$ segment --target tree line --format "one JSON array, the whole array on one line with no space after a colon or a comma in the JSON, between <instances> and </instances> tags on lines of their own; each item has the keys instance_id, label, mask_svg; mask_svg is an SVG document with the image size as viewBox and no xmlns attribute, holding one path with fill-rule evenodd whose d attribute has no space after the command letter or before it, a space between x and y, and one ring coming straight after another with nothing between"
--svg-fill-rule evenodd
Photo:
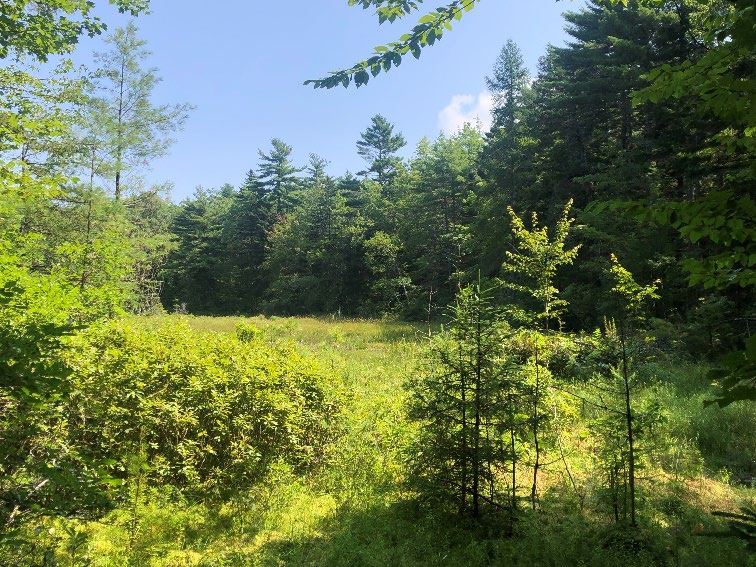
<instances>
[{"instance_id":1,"label":"tree line","mask_svg":"<svg viewBox=\"0 0 756 567\"><path fill-rule=\"evenodd\" d=\"M312 154L308 165L292 163L290 146L275 138L239 188L202 189L176 207L170 205L175 246L162 270L164 308L200 313L340 313L344 315L375 316L390 313L418 319L437 315L454 297L460 284L499 276L512 242L510 208L522 216L535 212L547 225L556 221L570 198L577 221L573 240L584 245L576 262L557 275L570 306L564 324L573 329L596 327L611 296L605 272L613 252L643 281L662 280L664 284L652 314L702 343L730 340L724 335L744 332L735 320L751 317L752 288L735 286L717 290L689 285L690 265L721 251L722 244L703 237L692 241L668 223L660 225L617 209L617 204L633 201L653 210L707 196L725 183L735 195L746 196L751 178L749 151L720 144L728 123L712 113L701 112L693 96L634 103L634 95L649 85L648 74L654 69L683 60L695 61L707 54L701 21L712 7L694 3L626 6L592 2L585 9L565 14L570 41L563 47L549 46L531 79L516 45L507 41L486 83L494 98L494 121L489 133L469 124L456 133L420 142L412 158L404 161L395 155L406 143L386 117L375 115L355 146L366 162L365 171L333 178L325 173L326 159Z\"/></svg>"},{"instance_id":2,"label":"tree line","mask_svg":"<svg viewBox=\"0 0 756 567\"><path fill-rule=\"evenodd\" d=\"M34 277L54 277L78 306L70 319L83 322L104 314L162 310L206 314L328 314L432 320L440 316L465 284L500 278L513 238L510 210L524 219L534 212L546 226L555 223L569 200L577 223L569 244L582 244L575 262L556 273L556 283L570 307L562 319L566 330L592 329L600 325L612 295L606 275L612 253L641 281L663 281L651 314L656 333L698 355L743 345L753 321L753 245L752 154L747 119L729 110L728 100L748 114L740 95L724 100L713 82L711 100L696 92L667 92L688 78L664 74L687 60L692 71L721 49L720 27L742 44L739 3L722 12L709 2L680 3L590 2L585 9L565 14L570 41L563 47L549 46L532 78L515 43L506 41L486 83L494 99L493 124L487 133L475 125L419 142L409 161L397 157L407 141L388 119L377 113L355 143L366 169L331 177L326 158L312 154L307 164L293 163L291 147L277 138L263 151L240 187L201 189L178 205L170 201L165 187L144 187L139 171L165 152L191 109L185 104L154 106L150 96L160 77L146 66L148 53L133 24L112 33L94 71L78 76L65 61L47 81L36 78L32 64L20 57L1 71L5 97L2 129L4 190L2 228L7 263ZM719 60L730 69L733 90L744 82L752 61L742 49ZM527 300L501 288L493 300L500 305ZM30 49L19 36L17 49Z\"/></svg>"}]
</instances>

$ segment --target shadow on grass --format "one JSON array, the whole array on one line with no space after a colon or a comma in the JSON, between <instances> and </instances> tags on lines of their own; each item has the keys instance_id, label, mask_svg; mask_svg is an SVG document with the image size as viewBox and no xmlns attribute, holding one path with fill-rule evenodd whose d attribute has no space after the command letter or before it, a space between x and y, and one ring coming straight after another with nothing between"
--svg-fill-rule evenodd
<instances>
[{"instance_id":1,"label":"shadow on grass","mask_svg":"<svg viewBox=\"0 0 756 567\"><path fill-rule=\"evenodd\" d=\"M414 502L407 501L384 506L377 506L361 509L343 507L333 515L325 519L318 528L321 536L301 539L275 540L268 543L259 550L258 555L251 564L266 565L380 566L461 565L452 558L459 549L477 541L462 525L454 526L448 517L421 512Z\"/></svg>"},{"instance_id":2,"label":"shadow on grass","mask_svg":"<svg viewBox=\"0 0 756 567\"><path fill-rule=\"evenodd\" d=\"M363 509L344 508L324 519L317 528L318 535L310 537L272 537L253 554L235 556L229 565L269 565L341 567L352 566L380 567L389 566L451 566L456 567L494 565L509 566L567 566L603 567L609 565L626 565L634 567L718 567L722 565L756 565L756 557L750 557L738 541L697 537L685 521L677 528L646 527L635 529L588 520L578 515L525 514L510 539L504 536L504 523L495 518L474 524L459 517L421 510L414 502L407 501L384 506L374 506ZM688 520L703 518L700 510L686 506L680 511ZM712 527L717 521L706 514Z\"/></svg>"}]
</instances>

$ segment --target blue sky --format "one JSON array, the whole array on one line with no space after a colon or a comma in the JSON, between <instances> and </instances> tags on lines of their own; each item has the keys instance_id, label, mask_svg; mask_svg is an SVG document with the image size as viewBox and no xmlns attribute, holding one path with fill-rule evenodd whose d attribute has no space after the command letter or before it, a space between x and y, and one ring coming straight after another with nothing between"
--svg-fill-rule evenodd
<instances>
[{"instance_id":1,"label":"blue sky","mask_svg":"<svg viewBox=\"0 0 756 567\"><path fill-rule=\"evenodd\" d=\"M331 161L329 172L335 175L362 170L364 163L356 153L355 143L375 113L384 114L408 140L404 155L408 158L423 135L435 139L441 128L452 129L467 117L486 113L485 81L504 42L511 37L521 48L526 64L533 72L548 43L560 45L566 40L561 12L580 8L582 1L526 0L484 0L434 46L424 51L419 62L410 57L399 67L358 89L314 90L301 84L305 79L316 78L370 56L373 47L395 39L416 22L410 20L379 26L371 12L347 5L347 0L291 0L287 2L267 2L252 0L152 0L152 13L135 21L153 54L147 64L158 69L163 81L155 92L155 103L188 102L195 107L183 131L177 133L170 155L156 161L145 176L148 183L173 182L172 198L177 201L192 194L198 184L208 188L228 183L238 186L249 169L258 165L258 149L269 150L271 138L278 137L294 147L294 161L304 166L311 151ZM76 59L85 62L92 51L104 49L101 39L86 40L78 47ZM128 21L114 10L99 10L111 29ZM425 2L428 9L441 2Z\"/></svg>"}]
</instances>

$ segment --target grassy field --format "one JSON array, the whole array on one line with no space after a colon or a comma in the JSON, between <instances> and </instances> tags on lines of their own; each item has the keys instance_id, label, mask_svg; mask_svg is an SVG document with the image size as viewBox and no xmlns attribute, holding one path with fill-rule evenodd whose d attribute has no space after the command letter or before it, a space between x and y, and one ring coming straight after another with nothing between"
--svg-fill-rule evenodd
<instances>
[{"instance_id":1,"label":"grassy field","mask_svg":"<svg viewBox=\"0 0 756 567\"><path fill-rule=\"evenodd\" d=\"M285 466L274 466L265 482L252 491L224 503L188 501L179 494L155 487L96 522L55 521L48 530L49 539L58 543L58 564L102 566L148 565L152 566L291 565L335 566L496 565L661 565L700 566L756 565L739 540L696 536L702 530L721 529L724 524L708 514L713 510L733 510L756 502L753 489L731 485L734 467L748 467L756 452L756 418L747 406L733 406L725 411L701 408L708 384L702 369L692 365L658 364L645 369L656 377L641 395L655 398L668 408L669 447L664 454L665 469L645 471L642 483L642 528L632 535L614 528L590 496L580 510L560 466L547 467L543 480L543 511L523 514L513 538L502 537L502 526L494 519L473 526L419 503L407 487L403 460L413 428L404 417L405 381L417 368L429 330L407 323L314 319L188 317L191 326L203 332L232 333L240 321L263 329L271 339L294 341L319 361L345 399L338 433L322 464L308 474L298 476ZM574 437L565 433L565 442L574 444L566 451L578 483L591 486L591 461L579 447L579 431ZM171 324L174 317L138 320L140 326Z\"/></svg>"}]
</instances>

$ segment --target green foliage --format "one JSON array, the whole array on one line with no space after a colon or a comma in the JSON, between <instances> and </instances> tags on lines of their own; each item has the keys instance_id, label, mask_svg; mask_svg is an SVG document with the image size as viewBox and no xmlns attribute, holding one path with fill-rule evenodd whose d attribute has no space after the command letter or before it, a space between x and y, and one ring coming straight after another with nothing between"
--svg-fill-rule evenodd
<instances>
[{"instance_id":1,"label":"green foliage","mask_svg":"<svg viewBox=\"0 0 756 567\"><path fill-rule=\"evenodd\" d=\"M612 291L618 299L616 315L619 322L616 338L619 348L619 362L613 371L621 385L621 396L625 407L618 412L622 416L626 430L626 435L623 441L627 443L627 466L626 475L629 492L630 521L632 526L637 526L636 511L636 496L637 444L642 428L639 417L633 408L633 394L635 377L631 370L633 347L638 344L640 337L633 336L633 330L637 331L637 325L643 318L644 303L648 300L658 298L656 293L657 282L647 286L638 285L631 273L621 266L616 257L612 256L611 274L614 281Z\"/></svg>"},{"instance_id":2,"label":"green foliage","mask_svg":"<svg viewBox=\"0 0 756 567\"><path fill-rule=\"evenodd\" d=\"M69 407L76 436L104 459L111 459L113 474L126 477L131 457L143 451L151 481L183 488L194 494L225 494L248 487L262 479L274 461L280 460L300 469L316 464L323 456L323 445L330 433L329 423L338 415L337 399L324 392L324 376L316 363L297 352L293 345L265 340L263 336L243 331L241 337L204 335L191 331L186 322L147 330L124 320L95 326L77 339L68 364L77 371Z\"/></svg>"},{"instance_id":3,"label":"green foliage","mask_svg":"<svg viewBox=\"0 0 756 567\"><path fill-rule=\"evenodd\" d=\"M516 252L506 251L507 259L503 267L504 271L516 274L530 281L525 284L506 282L506 287L528 294L537 302L538 306L533 319L548 330L550 320L555 319L561 327L560 316L566 308L566 302L558 297L559 290L553 286L558 268L563 265L573 264L581 245L565 249L566 240L574 220L569 217L572 202L570 200L565 207L551 237L547 227L538 227L538 214L532 213L532 229L526 228L524 223L510 207L508 211L511 219L516 248Z\"/></svg>"},{"instance_id":4,"label":"green foliage","mask_svg":"<svg viewBox=\"0 0 756 567\"><path fill-rule=\"evenodd\" d=\"M645 202L619 205L640 218L662 224L672 224L687 241L703 249L702 253L683 259L682 264L688 272L690 285L722 289L738 286L751 290L756 282L753 267L756 263L754 214L756 210L750 194L753 183L752 157L754 146L754 128L753 31L755 13L753 0L737 0L723 5L704 6L701 39L708 49L700 58L661 66L651 71L646 78L652 83L634 96L634 104L665 101L670 99L691 98L697 113L703 116L715 116L720 120L719 129L711 135L712 142L733 158L736 165L706 193L695 198L651 207ZM749 351L733 354L722 362L726 369L713 371L712 378L723 379L724 390L717 401L721 407L736 400L756 398L753 386L755 374Z\"/></svg>"},{"instance_id":5,"label":"green foliage","mask_svg":"<svg viewBox=\"0 0 756 567\"><path fill-rule=\"evenodd\" d=\"M186 321L193 329L294 341L311 351L328 373L327 391L348 389L336 431L321 466L298 471L284 464L274 463L263 481L226 500L197 501L168 486L158 487L148 470L137 510L138 526L130 546L134 479L129 479L113 510L99 520L51 519L28 526L39 530L32 544L19 551L6 544L0 551L0 563L23 566L53 562L70 565L73 547L77 562L116 566L134 564L166 567L177 564L266 565L278 563L324 565L436 565L441 560L458 565L587 565L600 567L612 562L651 566L712 567L753 564L742 542L735 538L701 538L695 533L727 530L726 519L709 516L707 507L737 512L739 506L752 506L748 489L727 485L725 473L712 474L724 463L733 463L727 452L752 456L752 413L735 404L722 410L701 412L699 403L710 391L704 368L672 362L639 366L635 410L641 414L658 401L670 420L642 435L660 447L647 455L642 450L643 476L652 479L642 485L643 514L638 529L605 524L609 508L598 482L602 471L594 467L598 438L586 430L594 413L581 400L554 390L565 457L578 487L588 490L581 514L557 454L542 470L540 508L538 514L521 509L511 538L506 538L507 516L486 514L477 525L411 499L403 448L415 435L415 427L403 418L407 393L401 385L425 351L425 325L321 318L171 318L130 320L145 330ZM601 341L593 336L562 342L548 358L556 387L564 376L574 388L583 382L572 372ZM517 450L527 451L527 440L524 436Z\"/></svg>"},{"instance_id":6,"label":"green foliage","mask_svg":"<svg viewBox=\"0 0 756 567\"><path fill-rule=\"evenodd\" d=\"M95 3L88 0L47 0L43 2L33 2L29 0L9 0L0 6L0 18L3 26L0 35L0 58L4 59L14 52L22 55L29 54L42 61L46 61L49 54L67 53L73 49L81 35L87 34L91 37L102 33L106 28L105 23L91 13ZM111 4L118 6L120 12L135 16L147 9L149 0L110 0Z\"/></svg>"},{"instance_id":7,"label":"green foliage","mask_svg":"<svg viewBox=\"0 0 756 567\"><path fill-rule=\"evenodd\" d=\"M359 174L373 174L377 182L384 188L391 183L397 172L401 159L396 156L396 152L407 144L401 133L393 134L393 126L381 115L374 115L371 120L371 124L366 131L360 134L361 139L357 141L357 152L368 164L368 170Z\"/></svg>"},{"instance_id":8,"label":"green foliage","mask_svg":"<svg viewBox=\"0 0 756 567\"><path fill-rule=\"evenodd\" d=\"M365 273L363 248L367 223L358 212L347 208L345 200L331 179L327 179L310 186L302 196L300 205L287 217L279 219L268 235L268 253L264 266L272 282L265 294L268 309L287 314L318 313L355 313L358 309L355 300L364 283Z\"/></svg>"},{"instance_id":9,"label":"green foliage","mask_svg":"<svg viewBox=\"0 0 756 567\"><path fill-rule=\"evenodd\" d=\"M23 526L44 515L88 515L104 505L103 481L106 477L99 461L79 445L68 429L69 417L63 406L70 389L72 370L62 359L66 337L74 331L71 321L74 317L87 319L94 313L81 303L77 287L69 286L64 278L34 275L12 262L8 256L0 255L0 400L0 472L3 482L0 492L0 541L24 541Z\"/></svg>"},{"instance_id":10,"label":"green foliage","mask_svg":"<svg viewBox=\"0 0 756 567\"><path fill-rule=\"evenodd\" d=\"M707 53L696 61L687 60L657 67L647 77L651 84L634 96L634 104L672 98L693 97L698 111L704 114L710 113L724 120L726 127L718 134L718 140L733 149L741 147L752 152L754 148L754 122L756 111L753 105L756 83L753 79L753 49L754 45L753 26L756 21L754 0L732 0L724 4L702 1L700 39L707 47Z\"/></svg>"},{"instance_id":11,"label":"green foliage","mask_svg":"<svg viewBox=\"0 0 756 567\"><path fill-rule=\"evenodd\" d=\"M516 456L507 454L501 439L503 432L501 416L507 406L514 411L511 394L516 395L514 387L508 380L508 370L511 363L503 348L505 331L496 309L491 306L487 292L476 286L469 286L460 290L451 317L451 328L434 338L427 367L423 375L409 383L412 395L409 412L410 418L419 422L418 436L411 449L412 472L423 496L439 500L443 505L456 506L459 513L479 517L484 505L502 507L498 478L502 471L506 460L513 462Z\"/></svg>"},{"instance_id":12,"label":"green foliage","mask_svg":"<svg viewBox=\"0 0 756 567\"><path fill-rule=\"evenodd\" d=\"M226 284L240 309L244 311L253 311L263 292L265 283L261 268L265 258L268 235L274 221L271 201L267 198L265 188L260 182L254 171L250 170L243 185L235 195L223 228L223 241L227 246L231 273Z\"/></svg>"},{"instance_id":13,"label":"green foliage","mask_svg":"<svg viewBox=\"0 0 756 567\"><path fill-rule=\"evenodd\" d=\"M695 245L707 247L706 253L686 258L681 263L687 272L690 285L701 285L706 289L714 288L723 289L733 286L748 288L756 285L756 248L754 244L756 240L756 205L750 195L739 195L729 190L718 190L690 201L651 206L644 202L616 204L616 206L641 219L661 224L668 224L679 230L681 235Z\"/></svg>"},{"instance_id":14,"label":"green foliage","mask_svg":"<svg viewBox=\"0 0 756 567\"><path fill-rule=\"evenodd\" d=\"M507 207L518 200L519 188L528 180L531 164L524 157L530 154L534 140L530 136L525 120L528 115L528 103L532 96L532 91L528 85L529 74L523 63L521 52L515 43L508 39L494 65L492 76L486 78L487 85L494 98L494 121L480 156L480 165L484 172L481 186L477 192L477 211L473 226L473 237L480 267L484 274L491 276L497 273L504 261L504 244L511 236L510 226L501 219L506 216Z\"/></svg>"},{"instance_id":15,"label":"green foliage","mask_svg":"<svg viewBox=\"0 0 756 567\"><path fill-rule=\"evenodd\" d=\"M369 239L364 242L365 258L366 266L373 276L373 282L371 288L371 301L376 312L390 313L398 311L409 302L411 294L415 291L411 279L406 276L405 268L401 263L400 256L401 244L397 238L379 230Z\"/></svg>"},{"instance_id":16,"label":"green foliage","mask_svg":"<svg viewBox=\"0 0 756 567\"><path fill-rule=\"evenodd\" d=\"M277 138L271 140L273 148L268 154L258 151L260 158L259 177L268 194L268 198L274 205L274 212L280 215L287 214L296 202L296 192L299 182L295 174L301 172L304 168L295 167L289 158L293 148Z\"/></svg>"},{"instance_id":17,"label":"green foliage","mask_svg":"<svg viewBox=\"0 0 756 567\"><path fill-rule=\"evenodd\" d=\"M153 90L160 81L154 69L143 69L142 64L150 54L145 48L146 42L137 38L138 30L132 21L124 28L119 28L104 40L111 46L109 51L95 54L96 72L93 79L85 116L86 143L92 153L92 169L91 174L114 180L114 196L120 200L124 189L122 185L125 177L159 157L165 155L172 141L169 136L183 126L191 106L186 104L153 106L151 99Z\"/></svg>"},{"instance_id":18,"label":"green foliage","mask_svg":"<svg viewBox=\"0 0 756 567\"><path fill-rule=\"evenodd\" d=\"M470 224L475 215L476 192L481 181L478 172L478 160L484 141L479 129L467 125L451 137L442 134L432 143L424 139L420 142L407 179L407 189L399 205L399 235L404 244L405 254L409 258L408 269L412 281L426 292L433 292L439 305L452 303L461 282L468 282L475 279L476 272L465 273L469 265L471 243ZM418 298L424 303L427 295Z\"/></svg>"},{"instance_id":19,"label":"green foliage","mask_svg":"<svg viewBox=\"0 0 756 567\"><path fill-rule=\"evenodd\" d=\"M79 287L83 303L101 313L114 313L127 306L136 308L146 295L153 294L147 287L155 285L156 264L161 264L168 238L154 223L147 229L146 194L135 194L126 207L120 207L110 201L96 184L97 177L110 175L107 144L118 146L127 139L115 143L117 127L100 112L106 104L87 95L87 84L73 71L70 63L64 62L55 69L49 79L37 79L32 74L39 71L20 65L4 70L0 82L8 95L1 108L0 144L4 153L2 194L7 213L2 215L2 234L12 245L21 263L36 273L53 273ZM149 104L149 91L156 81L152 74L135 89L132 73L139 70L134 58L141 55L140 44L133 36L134 29L130 28L130 41L124 40L125 31L120 34L124 50L133 49L135 53L121 53L128 61L124 61L124 94L140 100L121 115L121 119L138 118L150 122L143 111ZM122 147L121 155L129 155L129 148ZM154 129L149 134L159 137Z\"/></svg>"},{"instance_id":20,"label":"green foliage","mask_svg":"<svg viewBox=\"0 0 756 567\"><path fill-rule=\"evenodd\" d=\"M329 77L305 81L305 85L312 84L314 88L324 88L329 89L339 85L346 87L352 82L358 87L369 82L370 77L390 70L392 66L398 67L402 61L402 57L410 53L416 58L420 57L422 48L432 45L442 38L444 32L452 29L452 22L460 20L465 13L473 9L479 0L455 0L423 15L410 32L402 35L397 41L375 48L373 56L356 64L350 69L333 72ZM418 9L420 2L400 0L349 0L349 6L360 5L365 9L375 6L379 23L390 22L400 19Z\"/></svg>"},{"instance_id":21,"label":"green foliage","mask_svg":"<svg viewBox=\"0 0 756 567\"><path fill-rule=\"evenodd\" d=\"M721 532L714 534L706 534L721 537L735 537L745 541L750 552L756 553L756 511L750 508L742 507L739 514L724 512L713 512L714 515L728 519L729 530L725 532Z\"/></svg>"},{"instance_id":22,"label":"green foliage","mask_svg":"<svg viewBox=\"0 0 756 567\"><path fill-rule=\"evenodd\" d=\"M705 406L715 403L721 407L725 407L732 403L745 400L756 401L756 335L748 339L744 350L730 353L721 359L718 367L711 370L708 377L721 386L721 391L716 399L705 401Z\"/></svg>"},{"instance_id":23,"label":"green foliage","mask_svg":"<svg viewBox=\"0 0 756 567\"><path fill-rule=\"evenodd\" d=\"M153 187L153 190L139 192L125 199L124 206L128 222L127 229L130 266L127 277L133 287L133 296L127 307L129 312L141 314L159 314L163 309L160 300L160 292L164 283L160 278L160 273L170 254L175 248L176 244L173 236L170 232L170 225L172 218L172 208L167 197L161 194L161 189Z\"/></svg>"},{"instance_id":24,"label":"green foliage","mask_svg":"<svg viewBox=\"0 0 756 567\"><path fill-rule=\"evenodd\" d=\"M494 113L495 123L494 128L504 128L509 134L513 130L528 92L528 84L530 80L530 75L524 64L522 54L518 46L511 40L507 40L500 52L494 65L492 77L486 77L486 84L489 91L494 95Z\"/></svg>"},{"instance_id":25,"label":"green foliage","mask_svg":"<svg viewBox=\"0 0 756 567\"><path fill-rule=\"evenodd\" d=\"M199 187L193 197L182 202L171 223L171 233L176 237L176 247L168 256L160 276L165 282L161 295L162 302L168 309L177 308L184 312L201 313L208 310L222 312L226 304L223 292L224 279L227 275L227 266L220 252L227 242L224 237L225 221L234 204L233 188L227 187L220 191L207 191Z\"/></svg>"},{"instance_id":26,"label":"green foliage","mask_svg":"<svg viewBox=\"0 0 756 567\"><path fill-rule=\"evenodd\" d=\"M647 286L643 286L637 283L630 272L621 265L616 256L612 254L610 272L614 282L612 290L620 302L618 316L623 318L632 320L636 322L642 321L646 302L659 298L657 291L657 287L661 282L658 280Z\"/></svg>"},{"instance_id":27,"label":"green foliage","mask_svg":"<svg viewBox=\"0 0 756 567\"><path fill-rule=\"evenodd\" d=\"M705 509L753 508L746 491L723 483L751 482L754 416L740 400L753 398L753 338L709 376L724 388L719 393L670 353L709 330L708 348L690 348L697 354L740 345L739 322L749 322L753 305L752 0L669 2L594 2L568 16L570 45L549 48L530 87L516 45L505 44L488 85L496 97L496 125L487 136L472 127L421 145L405 169L395 155L405 141L378 115L357 144L373 179L329 178L324 159L312 155L305 178L291 162L291 148L277 139L241 187L200 192L176 207L149 191L114 202L96 185L165 150L167 131L129 129L128 116L105 116L105 101L87 97L66 63L46 82L17 65L0 70L0 343L0 523L4 524L0 561L7 564L85 563L131 564L605 564L747 565L750 560L736 539L698 544L689 534L721 526ZM13 1L0 6L0 58L66 52L80 34L104 30L88 3ZM452 327L436 338L414 391L414 422L404 420L407 392L398 387L419 356L411 328L339 320L343 314L399 313L426 318L429 335L438 306L451 303L465 281L497 276L504 261L527 329L514 332L501 322L498 305L512 299L504 293L488 299L471 287L460 293ZM360 85L436 41L475 1L446 1L406 35L350 69L312 83L317 87ZM236 336L199 333L189 327L228 328L235 320L188 319L99 321L129 309L148 310L164 276L166 306L198 312L329 312L333 321L257 319L238 326ZM129 28L114 35L118 55L104 59L99 81L130 87L141 101L158 80L138 68L143 46ZM400 20L422 8L420 0L354 0L350 4L376 9L379 22ZM415 490L475 516L504 507L512 513L469 524L414 499ZM637 219L655 221L661 230L586 204L632 199ZM555 333L549 323L591 330L609 312L604 335ZM568 247L570 197L584 247ZM533 513L518 507L531 471ZM635 530L602 526L610 516L639 524ZM531 229L508 208L537 212ZM292 336L322 360L318 365L288 341ZM665 287L638 285L630 271L646 282L663 276ZM713 398L724 409L700 411L700 401ZM643 362L652 352L675 370ZM729 515L745 533L753 535L749 520ZM70 339L74 326L93 322L94 328ZM120 2L122 9L142 10L147 2ZM142 106L144 122L165 118ZM606 260L614 249L630 269ZM86 521L115 507L103 524ZM655 327L656 340L639 332L646 323ZM535 220L557 224L552 235ZM637 477L639 521L633 515ZM683 268L696 288L685 288ZM134 72L130 84L117 71Z\"/></svg>"},{"instance_id":28,"label":"green foliage","mask_svg":"<svg viewBox=\"0 0 756 567\"><path fill-rule=\"evenodd\" d=\"M30 534L24 527L47 515L95 516L106 507L105 490L108 477L96 453L84 447L70 431L70 416L64 404L71 392L72 370L64 360L66 337L76 326L119 313L130 295L127 277L129 258L119 232L122 211L110 205L93 187L83 188L66 176L75 165L71 105L81 103L81 83L64 75L68 68L64 64L49 81L36 80L28 73L9 67L0 76L4 92L0 138L3 154L0 169L0 343L2 411L0 415L0 463L3 486L0 497L4 543L21 546ZM41 36L38 48L46 50L45 38Z\"/></svg>"}]
</instances>

